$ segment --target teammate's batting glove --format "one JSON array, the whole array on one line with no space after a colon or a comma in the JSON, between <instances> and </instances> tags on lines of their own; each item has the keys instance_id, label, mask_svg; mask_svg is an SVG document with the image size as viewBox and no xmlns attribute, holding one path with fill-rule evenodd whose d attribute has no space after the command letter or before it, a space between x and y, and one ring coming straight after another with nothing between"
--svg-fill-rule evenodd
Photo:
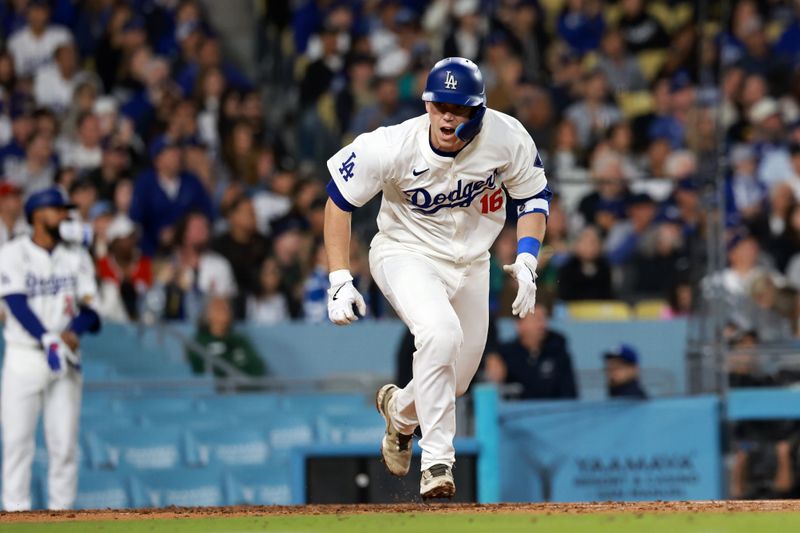
<instances>
[{"instance_id":1,"label":"teammate's batting glove","mask_svg":"<svg viewBox=\"0 0 800 533\"><path fill-rule=\"evenodd\" d=\"M522 318L533 312L535 304L536 294L536 270L538 262L535 256L529 253L519 253L514 264L503 266L504 271L512 275L518 284L518 290L517 295L512 305L512 313Z\"/></svg>"},{"instance_id":2,"label":"teammate's batting glove","mask_svg":"<svg viewBox=\"0 0 800 533\"><path fill-rule=\"evenodd\" d=\"M328 292L328 314L331 321L336 324L341 325L346 325L358 319L354 306L362 317L366 314L366 305L364 300L352 283L353 279L349 271L344 269L332 272L328 275L331 286Z\"/></svg>"},{"instance_id":3,"label":"teammate's batting glove","mask_svg":"<svg viewBox=\"0 0 800 533\"><path fill-rule=\"evenodd\" d=\"M74 365L78 365L78 357L57 334L50 333L46 333L40 338L45 352L48 365L53 373L59 376L64 375L70 363Z\"/></svg>"}]
</instances>

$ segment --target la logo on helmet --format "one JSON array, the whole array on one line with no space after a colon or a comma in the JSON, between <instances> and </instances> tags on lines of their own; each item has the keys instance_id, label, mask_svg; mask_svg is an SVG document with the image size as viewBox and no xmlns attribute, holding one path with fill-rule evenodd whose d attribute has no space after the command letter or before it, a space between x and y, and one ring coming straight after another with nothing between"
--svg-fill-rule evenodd
<instances>
[{"instance_id":1,"label":"la logo on helmet","mask_svg":"<svg viewBox=\"0 0 800 533\"><path fill-rule=\"evenodd\" d=\"M456 89L457 87L457 81L454 76L453 76L451 71L446 71L445 86L445 88L450 89Z\"/></svg>"}]
</instances>

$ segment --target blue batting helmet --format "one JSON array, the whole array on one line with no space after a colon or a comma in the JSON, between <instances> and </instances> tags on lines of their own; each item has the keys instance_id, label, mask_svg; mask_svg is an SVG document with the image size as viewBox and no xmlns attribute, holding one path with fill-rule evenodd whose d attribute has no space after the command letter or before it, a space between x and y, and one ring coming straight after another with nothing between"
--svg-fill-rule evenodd
<instances>
[{"instance_id":1,"label":"blue batting helmet","mask_svg":"<svg viewBox=\"0 0 800 533\"><path fill-rule=\"evenodd\" d=\"M75 207L65 196L59 188L55 187L44 189L34 193L29 197L25 203L24 209L27 220L31 222L33 214L37 209L47 207L58 207L70 209Z\"/></svg>"},{"instance_id":2,"label":"blue batting helmet","mask_svg":"<svg viewBox=\"0 0 800 533\"><path fill-rule=\"evenodd\" d=\"M481 122L486 110L486 102L485 87L481 73L477 65L468 59L458 57L444 58L435 64L428 76L425 89L422 96L422 101L447 103L478 108L469 121L459 126L456 131L456 135L463 141L468 141L480 131Z\"/></svg>"}]
</instances>

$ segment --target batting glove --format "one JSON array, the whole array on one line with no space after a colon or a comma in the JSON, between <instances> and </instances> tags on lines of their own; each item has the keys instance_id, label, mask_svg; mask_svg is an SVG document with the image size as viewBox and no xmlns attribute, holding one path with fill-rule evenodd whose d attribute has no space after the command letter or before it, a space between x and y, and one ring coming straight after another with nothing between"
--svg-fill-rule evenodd
<instances>
[{"instance_id":1,"label":"batting glove","mask_svg":"<svg viewBox=\"0 0 800 533\"><path fill-rule=\"evenodd\" d=\"M523 318L534 311L536 296L536 270L538 262L535 256L529 253L522 253L517 255L515 263L503 266L504 271L512 275L518 284L518 290L517 295L512 305L512 313L517 316Z\"/></svg>"},{"instance_id":2,"label":"batting glove","mask_svg":"<svg viewBox=\"0 0 800 533\"><path fill-rule=\"evenodd\" d=\"M338 325L347 325L358 319L355 308L362 317L366 314L366 305L363 298L353 285L353 280L352 276L348 270L337 270L329 274L329 279L331 286L328 292L328 314L331 321Z\"/></svg>"},{"instance_id":3,"label":"batting glove","mask_svg":"<svg viewBox=\"0 0 800 533\"><path fill-rule=\"evenodd\" d=\"M45 333L41 339L47 360L48 365L53 373L59 377L65 374L69 364L78 365L78 357L57 334L49 333Z\"/></svg>"}]
</instances>

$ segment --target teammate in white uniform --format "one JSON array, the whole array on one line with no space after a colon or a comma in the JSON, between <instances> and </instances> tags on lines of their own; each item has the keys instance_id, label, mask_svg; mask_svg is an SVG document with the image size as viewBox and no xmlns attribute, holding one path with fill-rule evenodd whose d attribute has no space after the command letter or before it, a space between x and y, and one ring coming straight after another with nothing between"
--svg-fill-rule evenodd
<instances>
[{"instance_id":1,"label":"teammate in white uniform","mask_svg":"<svg viewBox=\"0 0 800 533\"><path fill-rule=\"evenodd\" d=\"M530 136L515 118L487 108L481 72L473 62L460 58L447 58L436 64L429 74L423 98L428 113L400 124L361 135L327 161L331 177L325 220L325 242L330 264L329 318L336 324L348 324L366 311L363 299L353 286L349 268L350 212L383 191L383 197L378 220L379 231L371 243L370 265L373 278L415 337L413 379L403 390L390 383L379 390L375 402L388 427L382 443L382 455L389 472L401 476L408 472L411 459L411 436L417 426L421 426L422 472L420 493L424 499L454 496L455 490L451 468L455 460L453 441L456 430L455 399L465 392L480 363L488 330L489 249L506 222L506 192L517 206L518 255L514 264L503 267L518 281L518 293L511 310L521 317L534 311L536 258L544 234L550 196L541 159Z\"/></svg>"},{"instance_id":2,"label":"teammate in white uniform","mask_svg":"<svg viewBox=\"0 0 800 533\"><path fill-rule=\"evenodd\" d=\"M4 330L5 349L0 396L0 423L2 427L3 474L2 493L3 509L10 511L30 510L31 506L31 472L35 446L35 433L40 411L44 412L44 428L49 460L48 485L48 508L53 509L68 509L75 499L77 479L77 443L82 381L80 372L79 337L83 332L96 332L100 326L100 319L90 305L96 294L93 262L84 248L62 242L60 227L67 217L68 204L59 189L51 188L33 194L26 203L25 212L33 228L33 236L20 236L0 248L0 294L8 309Z\"/></svg>"}]
</instances>

